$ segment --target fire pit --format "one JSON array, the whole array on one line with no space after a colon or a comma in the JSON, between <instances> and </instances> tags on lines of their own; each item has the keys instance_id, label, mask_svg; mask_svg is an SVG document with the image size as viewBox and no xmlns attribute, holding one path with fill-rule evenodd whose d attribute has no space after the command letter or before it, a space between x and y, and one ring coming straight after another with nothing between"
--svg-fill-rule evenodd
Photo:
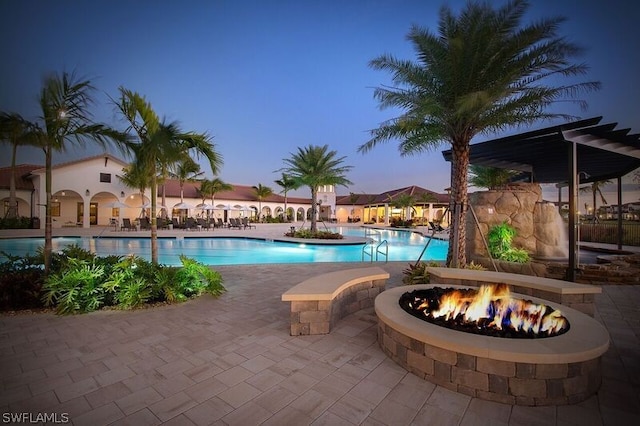
<instances>
[{"instance_id":1,"label":"fire pit","mask_svg":"<svg viewBox=\"0 0 640 426\"><path fill-rule=\"evenodd\" d=\"M396 362L409 371L429 381L455 391L483 399L516 405L559 405L576 403L586 399L596 392L601 382L601 356L609 347L609 337L605 328L591 317L565 306L552 307L543 314L566 319L566 326L559 327L555 335L543 338L503 338L490 335L471 334L431 323L406 312L400 305L404 293L412 294L409 298L416 304L415 291L431 291L437 293L442 290L433 290L435 286L421 285L398 287L383 292L376 298L375 308L378 319L378 342L383 351ZM535 305L550 306L549 301L513 293L512 298L520 298ZM462 286L450 286L465 295L470 290ZM465 312L472 302L464 300ZM481 324L487 325L494 320L481 320ZM424 307L417 312L424 317ZM459 320L459 314L448 316ZM416 308L424 302L418 300ZM562 315L554 314L559 309ZM503 297L491 297L497 300Z\"/></svg>"},{"instance_id":2,"label":"fire pit","mask_svg":"<svg viewBox=\"0 0 640 426\"><path fill-rule=\"evenodd\" d=\"M511 297L508 285L483 285L478 289L460 289L435 287L404 293L400 298L400 306L411 315L437 325L469 333L508 338L545 338L559 335L569 331L569 323L559 310L543 304L538 304L528 300Z\"/></svg>"}]
</instances>

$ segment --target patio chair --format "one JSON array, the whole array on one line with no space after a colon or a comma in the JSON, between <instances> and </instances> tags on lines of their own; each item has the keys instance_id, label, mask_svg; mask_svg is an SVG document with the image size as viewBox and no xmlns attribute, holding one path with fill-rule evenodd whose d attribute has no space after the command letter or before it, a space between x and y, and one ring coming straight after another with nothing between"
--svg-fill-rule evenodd
<instances>
[{"instance_id":1,"label":"patio chair","mask_svg":"<svg viewBox=\"0 0 640 426\"><path fill-rule=\"evenodd\" d=\"M224 228L224 224L221 218L217 218L217 220L214 224L214 227L223 228Z\"/></svg>"},{"instance_id":2,"label":"patio chair","mask_svg":"<svg viewBox=\"0 0 640 426\"><path fill-rule=\"evenodd\" d=\"M232 228L242 229L243 227L243 226L239 219L235 218L229 218L230 226Z\"/></svg>"},{"instance_id":3,"label":"patio chair","mask_svg":"<svg viewBox=\"0 0 640 426\"><path fill-rule=\"evenodd\" d=\"M256 228L256 226L251 224L248 217L243 217L242 220L242 222L244 229L251 228Z\"/></svg>"},{"instance_id":4,"label":"patio chair","mask_svg":"<svg viewBox=\"0 0 640 426\"><path fill-rule=\"evenodd\" d=\"M184 224L184 228L188 231L193 230L191 229L196 229L198 225L196 223L195 219L189 216Z\"/></svg>"},{"instance_id":5,"label":"patio chair","mask_svg":"<svg viewBox=\"0 0 640 426\"><path fill-rule=\"evenodd\" d=\"M178 221L178 219L174 217L172 220L173 229L182 229L183 227Z\"/></svg>"},{"instance_id":6,"label":"patio chair","mask_svg":"<svg viewBox=\"0 0 640 426\"><path fill-rule=\"evenodd\" d=\"M127 229L126 230L128 231L135 230L135 226L132 224L130 219L128 218L124 218L122 219L122 223L121 230Z\"/></svg>"},{"instance_id":7,"label":"patio chair","mask_svg":"<svg viewBox=\"0 0 640 426\"><path fill-rule=\"evenodd\" d=\"M149 218L145 217L141 217L143 218L140 218L140 229L143 230L150 230L151 228L151 226Z\"/></svg>"}]
</instances>

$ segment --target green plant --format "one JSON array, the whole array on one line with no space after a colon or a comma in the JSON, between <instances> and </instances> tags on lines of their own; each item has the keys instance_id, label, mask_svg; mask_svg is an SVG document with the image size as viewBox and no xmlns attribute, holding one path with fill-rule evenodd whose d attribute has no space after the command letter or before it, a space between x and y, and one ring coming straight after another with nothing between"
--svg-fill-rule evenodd
<instances>
[{"instance_id":1,"label":"green plant","mask_svg":"<svg viewBox=\"0 0 640 426\"><path fill-rule=\"evenodd\" d=\"M335 233L327 231L313 231L309 229L299 229L292 232L285 233L285 236L304 239L344 239L343 235L339 233Z\"/></svg>"},{"instance_id":2,"label":"green plant","mask_svg":"<svg viewBox=\"0 0 640 426\"><path fill-rule=\"evenodd\" d=\"M427 270L428 267L441 267L442 265L435 261L430 261L426 262L419 262L415 264L409 264L409 267L403 271L403 283L407 285L426 284L430 283L430 276Z\"/></svg>"},{"instance_id":3,"label":"green plant","mask_svg":"<svg viewBox=\"0 0 640 426\"><path fill-rule=\"evenodd\" d=\"M156 274L156 279L166 301L171 303L184 301L191 297L199 296L204 293L208 293L217 296L223 293L225 289L222 284L222 276L216 271L207 266L185 256L181 254L180 259L182 263L182 267L178 268L165 268Z\"/></svg>"},{"instance_id":4,"label":"green plant","mask_svg":"<svg viewBox=\"0 0 640 426\"><path fill-rule=\"evenodd\" d=\"M465 265L464 268L465 269L481 271L485 271L488 269L483 266L484 265L474 263L472 260L471 262Z\"/></svg>"},{"instance_id":5,"label":"green plant","mask_svg":"<svg viewBox=\"0 0 640 426\"><path fill-rule=\"evenodd\" d=\"M53 274L48 277L43 287L43 293L42 297L46 306L56 306L56 311L60 314L69 314L89 312L96 310L103 304L104 291L100 285L101 280L104 276L104 267L90 263L88 261L70 258L68 264L68 270Z\"/></svg>"},{"instance_id":6,"label":"green plant","mask_svg":"<svg viewBox=\"0 0 640 426\"><path fill-rule=\"evenodd\" d=\"M505 222L500 224L493 227L489 230L488 237L489 254L493 258L512 262L525 263L529 261L529 255L525 250L512 247L514 237L515 237L517 230Z\"/></svg>"}]
</instances>

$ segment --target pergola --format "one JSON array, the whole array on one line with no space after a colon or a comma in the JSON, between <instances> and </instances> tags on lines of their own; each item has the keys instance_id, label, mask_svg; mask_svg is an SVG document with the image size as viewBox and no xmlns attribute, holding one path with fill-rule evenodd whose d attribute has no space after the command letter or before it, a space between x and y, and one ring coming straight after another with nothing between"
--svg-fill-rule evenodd
<instances>
[{"instance_id":1,"label":"pergola","mask_svg":"<svg viewBox=\"0 0 640 426\"><path fill-rule=\"evenodd\" d=\"M470 164L521 171L526 174L531 182L544 183L554 183L562 186L567 185L569 189L569 256L568 280L575 281L577 250L577 222L576 218L578 185L617 178L618 208L618 248L622 247L622 190L621 177L640 167L640 134L629 134L630 129L616 129L617 123L600 124L602 117L595 117L470 145ZM452 161L452 150L444 150L443 155L446 161Z\"/></svg>"}]
</instances>

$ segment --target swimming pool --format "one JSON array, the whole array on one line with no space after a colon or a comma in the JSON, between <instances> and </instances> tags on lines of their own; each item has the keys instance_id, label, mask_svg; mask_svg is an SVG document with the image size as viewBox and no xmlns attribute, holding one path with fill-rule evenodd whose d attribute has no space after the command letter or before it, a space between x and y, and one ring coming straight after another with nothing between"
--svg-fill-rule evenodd
<instances>
[{"instance_id":1,"label":"swimming pool","mask_svg":"<svg viewBox=\"0 0 640 426\"><path fill-rule=\"evenodd\" d=\"M252 238L216 237L206 238L158 238L159 263L179 266L181 254L208 265L225 265L326 262L362 262L363 244L335 245L317 245L305 243L291 243ZM59 250L74 243L99 255L129 255L134 254L149 260L151 250L149 238L95 238L59 237L53 239L53 251ZM375 235L369 235L378 241L387 240L389 244L388 253L388 261L416 261L428 239L415 232L391 230L375 230ZM29 253L34 254L44 243L44 238L23 238L21 239L0 239L0 250L15 255L23 256ZM448 245L447 241L433 240L422 260L445 260ZM347 236L365 237L365 228L344 228L331 229ZM378 260L384 260L384 256L379 256ZM369 257L365 256L365 261L370 261Z\"/></svg>"}]
</instances>

